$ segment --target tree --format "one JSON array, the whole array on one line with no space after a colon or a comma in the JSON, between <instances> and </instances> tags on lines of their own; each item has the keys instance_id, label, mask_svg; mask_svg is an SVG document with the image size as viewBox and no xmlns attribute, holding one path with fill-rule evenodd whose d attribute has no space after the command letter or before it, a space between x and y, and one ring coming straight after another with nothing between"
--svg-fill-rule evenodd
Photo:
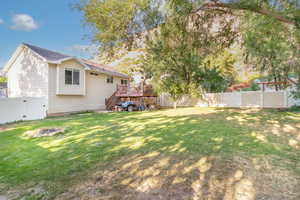
<instances>
[{"instance_id":1,"label":"tree","mask_svg":"<svg viewBox=\"0 0 300 200\"><path fill-rule=\"evenodd\" d=\"M93 41L100 44L100 51L108 57L113 57L118 50L125 48L128 50L134 49L134 43L137 38L141 36L140 34L145 31L153 28L162 23L163 16L159 10L162 0L84 0L74 6L83 13L86 24L90 25L93 29Z\"/></svg>"},{"instance_id":2,"label":"tree","mask_svg":"<svg viewBox=\"0 0 300 200\"><path fill-rule=\"evenodd\" d=\"M241 13L254 13L271 18L285 24L289 24L299 29L300 29L300 21L299 0L82 0L76 6L84 15L85 22L93 27L94 33L93 40L101 44L101 48L102 52L109 52L108 55L113 55L114 50L124 46L125 45L128 49L132 49L135 38L140 36L139 34L147 30L153 29L166 21L166 17L170 14L165 5L170 5L174 8L180 8L175 11L182 13L187 16L193 14L198 14L203 12L216 13L226 10L231 10L235 15L237 10L239 15ZM192 9L182 9L187 7Z\"/></svg>"},{"instance_id":3,"label":"tree","mask_svg":"<svg viewBox=\"0 0 300 200\"><path fill-rule=\"evenodd\" d=\"M201 92L215 92L224 91L227 87L229 81L225 78L231 74L233 58L222 49L230 46L232 40L224 40L224 35L216 29L212 35L211 29L206 29L214 24L214 16L207 13L201 16L201 20L198 20L197 23L193 23L194 17L186 16L174 13L168 17L166 22L160 26L152 36L148 39L145 57L145 61L144 65L145 71L148 75L147 77L152 79L152 83L158 91L170 94L171 98L176 103L183 95L201 95ZM227 29L230 33L232 21L230 20L219 25ZM213 61L212 57L219 57L219 60ZM219 13L220 17L224 14ZM208 54L211 56L207 58Z\"/></svg>"},{"instance_id":4,"label":"tree","mask_svg":"<svg viewBox=\"0 0 300 200\"><path fill-rule=\"evenodd\" d=\"M217 70L226 81L228 83L225 85L232 85L236 80L237 75L238 75L234 65L237 61L234 54L233 54L227 49L225 50L220 52L216 55L211 55L206 57L205 60L206 65L211 69L213 69ZM215 90L210 90L213 91Z\"/></svg>"},{"instance_id":5,"label":"tree","mask_svg":"<svg viewBox=\"0 0 300 200\"><path fill-rule=\"evenodd\" d=\"M191 59L191 63L198 59L197 66L200 62L201 74L206 70L214 71L219 74L221 69L212 69L204 62L206 56L216 57L216 50L223 51L235 41L240 40L239 42L245 47L247 55L255 65L255 69L271 74L277 80L285 80L289 72L293 72L299 75L298 81L300 78L299 61L294 58L299 56L300 42L300 21L299 0L293 0L178 0L83 0L81 5L77 7L83 12L86 22L95 29L94 40L100 43L102 48L102 52L109 52L108 55L113 55L114 50L125 47L129 50L136 47L135 40L149 30L160 29L175 24L182 19L187 20L185 26L179 26L178 31L180 40L175 35L162 35L166 41L162 44L165 50L170 49L166 44L178 43L183 38L187 41L180 46L173 46L176 52L169 51L158 53L159 51L152 51L153 55L171 55L176 58ZM235 25L241 28L237 30L244 37L237 37L233 30L232 21L235 21ZM183 63L181 59L167 61L174 63L179 66L184 70L186 66L176 63L178 60ZM150 49L161 44L154 44L148 43L145 48L150 44ZM199 86L199 80L192 79L194 85ZM176 85L176 91L186 91L186 89L178 89ZM195 75L199 72L193 67L187 70L196 70ZM165 58L156 57L156 59L162 59L162 63ZM217 31L213 31L215 26L218 26ZM195 50L193 45L199 45ZM201 84L202 87L211 84ZM264 29L264 24L268 27ZM187 37L183 33L190 35ZM189 55L184 51L189 51Z\"/></svg>"},{"instance_id":6,"label":"tree","mask_svg":"<svg viewBox=\"0 0 300 200\"><path fill-rule=\"evenodd\" d=\"M300 28L300 16L299 9L300 5L298 0L231 0L227 1L223 0L211 0L202 3L194 12L196 13L202 10L217 10L221 8L226 8L234 10L247 11L252 13L256 13L276 20L283 23L292 25L296 27ZM179 4L181 0L172 0L174 4Z\"/></svg>"},{"instance_id":7,"label":"tree","mask_svg":"<svg viewBox=\"0 0 300 200\"><path fill-rule=\"evenodd\" d=\"M143 74L143 70L141 66L143 61L144 50L134 50L136 51L132 51L127 54L119 59L115 60L113 64L113 68L123 73L133 76L137 74Z\"/></svg>"},{"instance_id":8,"label":"tree","mask_svg":"<svg viewBox=\"0 0 300 200\"><path fill-rule=\"evenodd\" d=\"M293 28L281 23L274 19L256 15L249 14L245 16L247 17L247 21L244 21L243 29L248 31L244 31L243 36L245 48L248 55L248 60L250 60L255 68L263 73L267 73L276 82L287 82L290 72L297 72L299 68L292 66L296 63L300 64L298 56L300 52L299 49L299 43L296 42L293 33ZM287 86L276 85L276 90L283 89Z\"/></svg>"},{"instance_id":9,"label":"tree","mask_svg":"<svg viewBox=\"0 0 300 200\"><path fill-rule=\"evenodd\" d=\"M127 48L129 51L137 45L135 42L146 30L150 30L165 22L167 17L175 13L187 16L195 15L201 15L204 11L212 14L231 10L231 14L237 17L249 13L255 13L283 24L290 24L295 29L299 29L295 35L300 43L300 21L299 0L204 0L117 0L82 0L76 6L83 14L86 23L92 27L94 31L93 38L95 42L100 43L100 50L101 54L105 54L105 58L111 58L115 55L115 51L119 53L120 48ZM173 11L167 7L174 7ZM243 18L244 21L249 19ZM193 21L196 22L197 18Z\"/></svg>"}]
</instances>

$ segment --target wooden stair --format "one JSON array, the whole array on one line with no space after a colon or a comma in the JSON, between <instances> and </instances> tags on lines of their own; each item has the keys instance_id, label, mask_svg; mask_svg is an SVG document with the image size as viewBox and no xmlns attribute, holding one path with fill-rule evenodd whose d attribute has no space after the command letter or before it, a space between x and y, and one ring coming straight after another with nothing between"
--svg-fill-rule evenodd
<instances>
[{"instance_id":1,"label":"wooden stair","mask_svg":"<svg viewBox=\"0 0 300 200\"><path fill-rule=\"evenodd\" d=\"M157 95L154 91L153 87L150 85L145 85L141 84L138 86L132 87L129 85L117 85L116 91L112 94L112 96L105 100L106 108L108 110L114 110L114 107L119 103L121 99L128 98L133 98L136 100L137 98L150 97L157 97Z\"/></svg>"},{"instance_id":2,"label":"wooden stair","mask_svg":"<svg viewBox=\"0 0 300 200\"><path fill-rule=\"evenodd\" d=\"M106 109L109 110L113 110L114 106L120 101L120 97L116 96L117 92L118 91L114 92L112 96L110 98L106 99L105 104L106 102Z\"/></svg>"}]
</instances>

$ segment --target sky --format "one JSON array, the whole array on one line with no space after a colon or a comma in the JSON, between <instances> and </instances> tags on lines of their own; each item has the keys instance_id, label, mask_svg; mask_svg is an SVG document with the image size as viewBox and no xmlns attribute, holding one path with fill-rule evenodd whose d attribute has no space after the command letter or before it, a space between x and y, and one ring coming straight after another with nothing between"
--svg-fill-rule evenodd
<instances>
[{"instance_id":1,"label":"sky","mask_svg":"<svg viewBox=\"0 0 300 200\"><path fill-rule=\"evenodd\" d=\"M95 52L95 46L92 44L90 39L92 35L90 27L84 26L83 18L78 10L72 9L72 6L80 0L1 0L0 13L0 68L2 68L19 45L23 43L27 43L74 56L83 57L88 58L92 56L90 52ZM89 48L89 51L84 51L87 47Z\"/></svg>"}]
</instances>

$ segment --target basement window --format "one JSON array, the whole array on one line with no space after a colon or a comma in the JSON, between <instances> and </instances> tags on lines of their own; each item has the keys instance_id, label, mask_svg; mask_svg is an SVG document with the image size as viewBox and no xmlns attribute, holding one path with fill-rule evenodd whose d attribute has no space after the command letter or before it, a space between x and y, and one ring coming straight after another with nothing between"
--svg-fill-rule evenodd
<instances>
[{"instance_id":1,"label":"basement window","mask_svg":"<svg viewBox=\"0 0 300 200\"><path fill-rule=\"evenodd\" d=\"M76 69L65 69L65 84L68 85L79 85L80 83L80 71Z\"/></svg>"}]
</instances>

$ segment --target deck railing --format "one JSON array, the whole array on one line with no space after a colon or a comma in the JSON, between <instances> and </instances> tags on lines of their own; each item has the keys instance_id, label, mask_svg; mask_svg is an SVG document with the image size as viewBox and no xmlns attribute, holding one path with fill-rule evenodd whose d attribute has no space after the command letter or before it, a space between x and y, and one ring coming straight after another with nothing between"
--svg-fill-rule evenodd
<instances>
[{"instance_id":1,"label":"deck railing","mask_svg":"<svg viewBox=\"0 0 300 200\"><path fill-rule=\"evenodd\" d=\"M129 85L117 85L117 89L116 96L122 97L123 95L123 97L128 96L143 96L143 89L142 85L136 86L138 87L133 87Z\"/></svg>"}]
</instances>

